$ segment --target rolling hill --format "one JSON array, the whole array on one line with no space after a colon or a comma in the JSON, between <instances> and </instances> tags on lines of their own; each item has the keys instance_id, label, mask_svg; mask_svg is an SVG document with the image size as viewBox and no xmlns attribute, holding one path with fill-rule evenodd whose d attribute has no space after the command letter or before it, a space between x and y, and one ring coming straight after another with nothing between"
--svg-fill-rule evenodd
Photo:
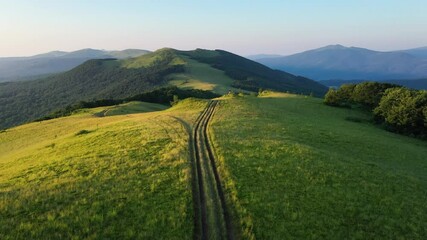
<instances>
[{"instance_id":1,"label":"rolling hill","mask_svg":"<svg viewBox=\"0 0 427 240\"><path fill-rule=\"evenodd\" d=\"M341 79L344 80L363 79L376 80L401 79L423 78L427 76L427 59L422 56L426 53L424 48L410 50L389 52L380 52L362 48L352 47L346 47L339 45L332 45L321 48L307 51L289 56L259 59L255 60L274 69L278 69L317 80Z\"/></svg>"},{"instance_id":2,"label":"rolling hill","mask_svg":"<svg viewBox=\"0 0 427 240\"><path fill-rule=\"evenodd\" d=\"M235 232L236 239L348 239L425 239L427 235L427 207L424 201L427 195L426 155L427 142L387 132L369 123L369 116L363 112L326 106L318 98L282 93L263 92L258 96L228 96L217 99L218 104L206 131L215 155L217 167ZM198 217L192 185L193 168L190 132L208 104L206 100L186 99L164 111L162 106L133 102L122 105L80 110L72 116L18 126L0 132L0 239L62 239L66 238L153 239L197 239L195 221ZM98 114L114 111L113 116Z\"/></svg>"},{"instance_id":3,"label":"rolling hill","mask_svg":"<svg viewBox=\"0 0 427 240\"><path fill-rule=\"evenodd\" d=\"M257 91L261 88L322 96L328 89L324 86L311 80L268 68L260 64L228 52L219 50L211 51L207 50L181 51L170 49L163 49L135 58L118 60L112 59L90 60L67 72L39 80L16 82L0 83L0 128L5 128L16 125L42 117L53 111L81 101L90 101L104 99L124 99L165 86L175 86L185 89L194 89L211 90L220 94L226 93L230 90L239 91Z\"/></svg>"},{"instance_id":4,"label":"rolling hill","mask_svg":"<svg viewBox=\"0 0 427 240\"><path fill-rule=\"evenodd\" d=\"M88 60L93 59L114 58L123 59L141 56L149 52L150 51L135 49L129 49L121 51L110 51L91 49L84 49L72 52L55 51L28 57L16 57L0 58L0 82L25 80L38 78L41 76L67 71L83 63Z\"/></svg>"}]
</instances>

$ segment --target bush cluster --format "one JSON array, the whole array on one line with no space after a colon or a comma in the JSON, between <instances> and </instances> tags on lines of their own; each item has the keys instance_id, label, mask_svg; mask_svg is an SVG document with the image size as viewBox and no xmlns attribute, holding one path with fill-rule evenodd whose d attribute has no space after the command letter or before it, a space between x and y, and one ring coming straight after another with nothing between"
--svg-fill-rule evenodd
<instances>
[{"instance_id":1,"label":"bush cluster","mask_svg":"<svg viewBox=\"0 0 427 240\"><path fill-rule=\"evenodd\" d=\"M396 85L385 83L367 82L356 84L347 84L343 85L338 89L330 89L325 96L324 103L331 106L348 107L352 108L357 107L363 108L372 112L376 122L384 125L388 130L403 134L415 136L426 139L427 137L427 90L414 90Z\"/></svg>"}]
</instances>

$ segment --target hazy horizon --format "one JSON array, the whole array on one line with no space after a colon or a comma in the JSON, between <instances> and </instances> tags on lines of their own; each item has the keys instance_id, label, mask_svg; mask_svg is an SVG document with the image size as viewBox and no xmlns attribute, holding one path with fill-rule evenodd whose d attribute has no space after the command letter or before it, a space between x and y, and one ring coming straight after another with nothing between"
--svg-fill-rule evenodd
<instances>
[{"instance_id":1,"label":"hazy horizon","mask_svg":"<svg viewBox=\"0 0 427 240\"><path fill-rule=\"evenodd\" d=\"M231 1L217 1L213 2L183 1L178 3L173 1L108 1L94 0L89 2L84 0L68 1L45 0L36 2L27 0L12 2L0 0L2 7L0 18L0 34L2 38L0 46L0 57L30 56L53 51L73 51L87 48L112 50L135 49L154 50L165 47L187 50L197 48L222 49L242 55L265 54L274 54L287 55L307 50L335 44L360 47L380 51L387 51L409 49L427 46L427 16L423 13L427 6L427 2L418 0L402 1L348 1L328 0L320 3L268 1L257 2Z\"/></svg>"},{"instance_id":2,"label":"hazy horizon","mask_svg":"<svg viewBox=\"0 0 427 240\"><path fill-rule=\"evenodd\" d=\"M173 48L171 47L161 47L157 49L135 48L112 49L89 48L72 49L68 50L57 49L49 50L45 52L39 52L34 54L26 55L18 55L4 56L0 56L0 58L17 57L30 57L38 55L43 54L54 52L72 52L89 49L95 50L110 51L121 51L133 49L138 50L143 50L154 51L158 50L162 48ZM341 44L338 43L334 44L330 44L316 47L308 49L304 49L300 51L287 53L288 54L283 54L272 52L260 52L248 54L241 54L241 56L245 56L266 55L275 55L286 56L299 53L310 50L324 47L332 45L343 45ZM381 52L405 50L427 47L427 43L426 46L420 46L402 49L398 49L382 50L366 48L367 49ZM182 49L178 48L174 48L172 49L183 50L194 50L200 47L194 47L196 48ZM351 48L350 47L364 48L366 47L356 46L348 46L344 45L342 46ZM226 49L220 49L223 50L229 51L231 52L236 53L238 52L233 52L232 50ZM218 49L220 48L212 48L207 50L213 50Z\"/></svg>"}]
</instances>

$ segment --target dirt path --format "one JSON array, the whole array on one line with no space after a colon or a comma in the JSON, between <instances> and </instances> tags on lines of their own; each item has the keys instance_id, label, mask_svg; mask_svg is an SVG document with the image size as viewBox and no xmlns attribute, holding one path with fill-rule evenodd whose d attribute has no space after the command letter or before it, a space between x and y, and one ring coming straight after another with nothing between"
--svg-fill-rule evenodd
<instances>
[{"instance_id":1,"label":"dirt path","mask_svg":"<svg viewBox=\"0 0 427 240\"><path fill-rule=\"evenodd\" d=\"M224 194L217 169L213 152L208 135L209 120L210 121L219 102L212 100L201 114L197 120L190 139L191 143L191 150L193 167L193 187L196 213L195 230L195 239L234 239L233 229L230 216L226 206Z\"/></svg>"}]
</instances>

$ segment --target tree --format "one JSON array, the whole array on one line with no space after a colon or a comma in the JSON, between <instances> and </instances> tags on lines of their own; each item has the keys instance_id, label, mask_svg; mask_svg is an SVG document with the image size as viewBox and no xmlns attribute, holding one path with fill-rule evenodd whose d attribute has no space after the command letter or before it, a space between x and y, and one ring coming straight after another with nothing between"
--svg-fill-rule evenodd
<instances>
[{"instance_id":1,"label":"tree","mask_svg":"<svg viewBox=\"0 0 427 240\"><path fill-rule=\"evenodd\" d=\"M178 95L173 95L173 99L170 103L172 107L173 106L175 105L179 102L179 98Z\"/></svg>"},{"instance_id":2,"label":"tree","mask_svg":"<svg viewBox=\"0 0 427 240\"><path fill-rule=\"evenodd\" d=\"M333 106L348 107L350 107L352 103L352 96L355 85L353 84L344 84L337 90L330 88L328 92L326 93L324 101L325 104Z\"/></svg>"},{"instance_id":3,"label":"tree","mask_svg":"<svg viewBox=\"0 0 427 240\"><path fill-rule=\"evenodd\" d=\"M392 88L393 87L397 87L397 85L390 84L386 83L370 82L363 82L358 84L354 87L354 91L352 93L352 101L370 109L374 109L379 103L386 89Z\"/></svg>"},{"instance_id":4,"label":"tree","mask_svg":"<svg viewBox=\"0 0 427 240\"><path fill-rule=\"evenodd\" d=\"M324 103L331 106L339 106L339 100L337 92L334 88L330 88L326 94L325 95L324 99Z\"/></svg>"},{"instance_id":5,"label":"tree","mask_svg":"<svg viewBox=\"0 0 427 240\"><path fill-rule=\"evenodd\" d=\"M351 106L353 102L352 98L354 90L356 86L355 84L343 84L338 90L337 92L341 102L341 105L345 107L349 107Z\"/></svg>"},{"instance_id":6,"label":"tree","mask_svg":"<svg viewBox=\"0 0 427 240\"><path fill-rule=\"evenodd\" d=\"M427 91L422 91L410 90L406 88L401 87L397 88L391 88L386 90L379 103L378 107L373 110L376 117L383 120L389 128L395 131L408 134L422 135L426 135L425 116L425 110L427 106Z\"/></svg>"}]
</instances>

